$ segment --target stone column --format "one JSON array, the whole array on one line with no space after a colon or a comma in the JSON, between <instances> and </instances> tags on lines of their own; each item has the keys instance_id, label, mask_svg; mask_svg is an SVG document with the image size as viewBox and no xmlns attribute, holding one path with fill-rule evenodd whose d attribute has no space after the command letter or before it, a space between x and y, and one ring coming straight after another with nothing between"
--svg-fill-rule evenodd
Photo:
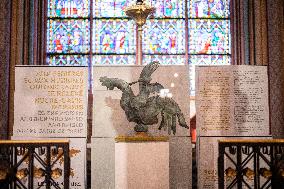
<instances>
[{"instance_id":1,"label":"stone column","mask_svg":"<svg viewBox=\"0 0 284 189\"><path fill-rule=\"evenodd\" d=\"M8 135L8 123L9 117L8 119L9 113L8 115L9 109L9 76L10 54L10 29L11 7L11 1L9 0L1 0L0 7L0 24L1 22L0 29L0 83L0 135L0 139L7 139Z\"/></svg>"},{"instance_id":2,"label":"stone column","mask_svg":"<svg viewBox=\"0 0 284 189\"><path fill-rule=\"evenodd\" d=\"M268 24L268 60L269 64L268 65L270 92L270 119L271 130L273 137L278 138L284 138L284 56L284 34L283 30L284 26L283 9L284 4L282 0L267 0L267 8L268 18L267 16Z\"/></svg>"}]
</instances>

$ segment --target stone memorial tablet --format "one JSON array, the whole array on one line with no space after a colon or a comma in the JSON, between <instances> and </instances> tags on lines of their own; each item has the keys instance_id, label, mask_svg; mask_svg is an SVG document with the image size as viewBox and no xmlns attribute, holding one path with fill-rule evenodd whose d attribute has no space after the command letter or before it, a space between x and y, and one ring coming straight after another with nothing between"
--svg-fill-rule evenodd
<instances>
[{"instance_id":1,"label":"stone memorial tablet","mask_svg":"<svg viewBox=\"0 0 284 189\"><path fill-rule=\"evenodd\" d=\"M86 137L87 119L87 93L88 89L87 85L88 81L87 67L64 67L30 66L26 67L18 66L15 71L15 78L14 119L13 136L20 136L53 137Z\"/></svg>"},{"instance_id":2,"label":"stone memorial tablet","mask_svg":"<svg viewBox=\"0 0 284 189\"><path fill-rule=\"evenodd\" d=\"M197 67L197 77L196 82L197 88L196 101L197 123L197 131L199 136L265 136L269 135L269 116L268 93L268 86L267 67L263 66L235 66L223 66Z\"/></svg>"}]
</instances>

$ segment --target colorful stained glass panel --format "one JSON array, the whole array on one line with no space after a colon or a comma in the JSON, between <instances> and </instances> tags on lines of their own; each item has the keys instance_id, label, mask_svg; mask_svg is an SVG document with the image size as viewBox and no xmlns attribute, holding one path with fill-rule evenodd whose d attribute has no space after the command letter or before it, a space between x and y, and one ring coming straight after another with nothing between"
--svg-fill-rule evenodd
<instances>
[{"instance_id":1,"label":"colorful stained glass panel","mask_svg":"<svg viewBox=\"0 0 284 189\"><path fill-rule=\"evenodd\" d=\"M89 0L48 0L48 17L57 17L64 18L69 17L73 18L82 17L88 17L90 13L89 9L90 4Z\"/></svg>"},{"instance_id":2,"label":"colorful stained glass panel","mask_svg":"<svg viewBox=\"0 0 284 189\"><path fill-rule=\"evenodd\" d=\"M189 64L192 65L229 65L231 61L231 60L230 56L226 55L190 55L189 58Z\"/></svg>"},{"instance_id":3,"label":"colorful stained glass panel","mask_svg":"<svg viewBox=\"0 0 284 189\"><path fill-rule=\"evenodd\" d=\"M127 6L128 6L130 2L133 2L130 0L93 0L93 5L94 3L93 9L93 13L95 18L106 17L106 18L121 17L127 17L124 11Z\"/></svg>"},{"instance_id":4,"label":"colorful stained glass panel","mask_svg":"<svg viewBox=\"0 0 284 189\"><path fill-rule=\"evenodd\" d=\"M229 10L230 0L189 0L189 18L229 18Z\"/></svg>"},{"instance_id":5,"label":"colorful stained glass panel","mask_svg":"<svg viewBox=\"0 0 284 189\"><path fill-rule=\"evenodd\" d=\"M135 63L135 55L97 55L93 56L93 65L134 65Z\"/></svg>"},{"instance_id":6,"label":"colorful stained glass panel","mask_svg":"<svg viewBox=\"0 0 284 189\"><path fill-rule=\"evenodd\" d=\"M156 8L156 11L154 15L155 18L184 18L185 16L185 0L148 0L146 2Z\"/></svg>"},{"instance_id":7,"label":"colorful stained glass panel","mask_svg":"<svg viewBox=\"0 0 284 189\"><path fill-rule=\"evenodd\" d=\"M97 20L94 20L93 41L94 46L93 47L93 52L98 53L113 53L120 54L131 53L135 53L135 38L134 31L135 25L133 22L126 19L101 19Z\"/></svg>"},{"instance_id":8,"label":"colorful stained glass panel","mask_svg":"<svg viewBox=\"0 0 284 189\"><path fill-rule=\"evenodd\" d=\"M153 54L157 53L178 54L185 53L185 24L184 20L149 20L151 21L147 21L147 23L143 32L143 53L148 53Z\"/></svg>"},{"instance_id":9,"label":"colorful stained glass panel","mask_svg":"<svg viewBox=\"0 0 284 189\"><path fill-rule=\"evenodd\" d=\"M143 58L143 64L148 64L154 61L158 61L160 64L165 65L184 65L185 63L185 56L183 55L144 55Z\"/></svg>"},{"instance_id":10,"label":"colorful stained glass panel","mask_svg":"<svg viewBox=\"0 0 284 189\"><path fill-rule=\"evenodd\" d=\"M89 21L87 20L48 20L47 25L47 52L50 53L85 53L89 52L90 46L90 40Z\"/></svg>"},{"instance_id":11,"label":"colorful stained glass panel","mask_svg":"<svg viewBox=\"0 0 284 189\"><path fill-rule=\"evenodd\" d=\"M57 66L88 66L89 62L89 56L85 55L49 55L47 58L47 63L48 65Z\"/></svg>"},{"instance_id":12,"label":"colorful stained glass panel","mask_svg":"<svg viewBox=\"0 0 284 189\"><path fill-rule=\"evenodd\" d=\"M203 19L200 19L196 20L189 20L189 53L194 54L229 54L230 52L230 25L228 20L215 20Z\"/></svg>"}]
</instances>

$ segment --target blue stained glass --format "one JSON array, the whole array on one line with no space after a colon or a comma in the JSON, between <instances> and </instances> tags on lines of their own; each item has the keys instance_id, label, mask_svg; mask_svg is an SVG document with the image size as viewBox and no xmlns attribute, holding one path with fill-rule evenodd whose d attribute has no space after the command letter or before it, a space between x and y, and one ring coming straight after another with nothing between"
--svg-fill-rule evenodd
<instances>
[{"instance_id":1,"label":"blue stained glass","mask_svg":"<svg viewBox=\"0 0 284 189\"><path fill-rule=\"evenodd\" d=\"M157 61L161 64L164 65L184 65L185 63L185 56L183 55L144 55L143 58L143 64L149 64L150 62Z\"/></svg>"},{"instance_id":2,"label":"blue stained glass","mask_svg":"<svg viewBox=\"0 0 284 189\"><path fill-rule=\"evenodd\" d=\"M190 20L189 23L189 52L192 54L229 54L230 52L230 27L229 20L213 20L203 19L199 19L197 20Z\"/></svg>"},{"instance_id":3,"label":"blue stained glass","mask_svg":"<svg viewBox=\"0 0 284 189\"><path fill-rule=\"evenodd\" d=\"M89 9L89 0L48 0L48 17L57 17L64 18L69 17L73 18L80 17L88 17L90 12Z\"/></svg>"},{"instance_id":4,"label":"blue stained glass","mask_svg":"<svg viewBox=\"0 0 284 189\"><path fill-rule=\"evenodd\" d=\"M157 53L178 54L185 53L185 24L184 20L151 20L146 23L145 28L143 32L143 53L148 53L152 54Z\"/></svg>"},{"instance_id":5,"label":"blue stained glass","mask_svg":"<svg viewBox=\"0 0 284 189\"><path fill-rule=\"evenodd\" d=\"M185 1L183 0L148 0L149 4L156 8L156 11L154 15L157 18L184 18L185 16Z\"/></svg>"},{"instance_id":6,"label":"blue stained glass","mask_svg":"<svg viewBox=\"0 0 284 189\"><path fill-rule=\"evenodd\" d=\"M113 53L120 54L131 53L135 53L135 39L134 30L135 26L133 22L126 19L101 19L99 20L94 20L94 27L93 44L95 44L93 47L93 52L98 53Z\"/></svg>"},{"instance_id":7,"label":"blue stained glass","mask_svg":"<svg viewBox=\"0 0 284 189\"><path fill-rule=\"evenodd\" d=\"M189 3L189 18L229 18L230 12L229 13L230 0L190 0Z\"/></svg>"},{"instance_id":8,"label":"blue stained glass","mask_svg":"<svg viewBox=\"0 0 284 189\"><path fill-rule=\"evenodd\" d=\"M93 56L93 65L134 65L135 63L135 55L97 55Z\"/></svg>"},{"instance_id":9,"label":"blue stained glass","mask_svg":"<svg viewBox=\"0 0 284 189\"><path fill-rule=\"evenodd\" d=\"M47 57L47 61L48 65L57 66L88 66L89 62L89 56L85 55L50 55Z\"/></svg>"},{"instance_id":10,"label":"blue stained glass","mask_svg":"<svg viewBox=\"0 0 284 189\"><path fill-rule=\"evenodd\" d=\"M133 2L130 0L93 0L93 5L94 3L93 9L93 13L95 18L104 17L110 18L117 17L127 17L124 11L127 6L128 6L130 2Z\"/></svg>"},{"instance_id":11,"label":"blue stained glass","mask_svg":"<svg viewBox=\"0 0 284 189\"><path fill-rule=\"evenodd\" d=\"M85 53L89 52L90 46L90 40L89 21L87 20L48 20L47 25L47 52L50 53Z\"/></svg>"}]
</instances>

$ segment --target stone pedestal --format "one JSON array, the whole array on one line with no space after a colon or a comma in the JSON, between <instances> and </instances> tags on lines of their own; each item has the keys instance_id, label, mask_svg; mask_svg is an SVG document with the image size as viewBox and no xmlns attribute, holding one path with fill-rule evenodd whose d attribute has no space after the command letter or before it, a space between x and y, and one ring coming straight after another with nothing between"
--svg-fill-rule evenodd
<instances>
[{"instance_id":1,"label":"stone pedestal","mask_svg":"<svg viewBox=\"0 0 284 189\"><path fill-rule=\"evenodd\" d=\"M126 165L131 166L128 162L132 163L136 166L136 161L129 159L130 152L137 156L137 152L133 150L131 144L136 145L140 143L145 144L135 150L142 150L146 144L149 151L144 151L150 153L151 148L155 148L150 157L156 159L145 159L150 162L156 160L161 161L165 158L169 158L169 162L166 169L169 169L169 180L163 180L161 184L165 185L169 184L169 188L174 189L184 189L191 188L192 175L191 162L191 141L190 137L176 136L169 136L169 153L167 156L159 151L161 151L160 146L164 145L165 141L161 141L164 137L149 137L143 141L137 142L137 137L118 137L114 138L110 137L100 137L92 138L92 177L91 181L92 189L114 189L117 184L116 184L118 173L116 173L117 163L121 164L122 162ZM150 175L147 171L147 174L154 178L154 174ZM130 148L124 147L129 143ZM127 158L122 161L121 157ZM138 165L142 164L142 160ZM149 168L148 164L144 164ZM123 170L127 170L125 166ZM126 144L124 146L119 144Z\"/></svg>"},{"instance_id":2,"label":"stone pedestal","mask_svg":"<svg viewBox=\"0 0 284 189\"><path fill-rule=\"evenodd\" d=\"M133 137L129 138L119 138L115 144L115 188L118 189L126 188L145 189L154 189L161 188L165 189L169 188L169 142L165 140L162 142L163 137L159 137L157 142L155 137L151 137L145 140L134 139Z\"/></svg>"}]
</instances>

